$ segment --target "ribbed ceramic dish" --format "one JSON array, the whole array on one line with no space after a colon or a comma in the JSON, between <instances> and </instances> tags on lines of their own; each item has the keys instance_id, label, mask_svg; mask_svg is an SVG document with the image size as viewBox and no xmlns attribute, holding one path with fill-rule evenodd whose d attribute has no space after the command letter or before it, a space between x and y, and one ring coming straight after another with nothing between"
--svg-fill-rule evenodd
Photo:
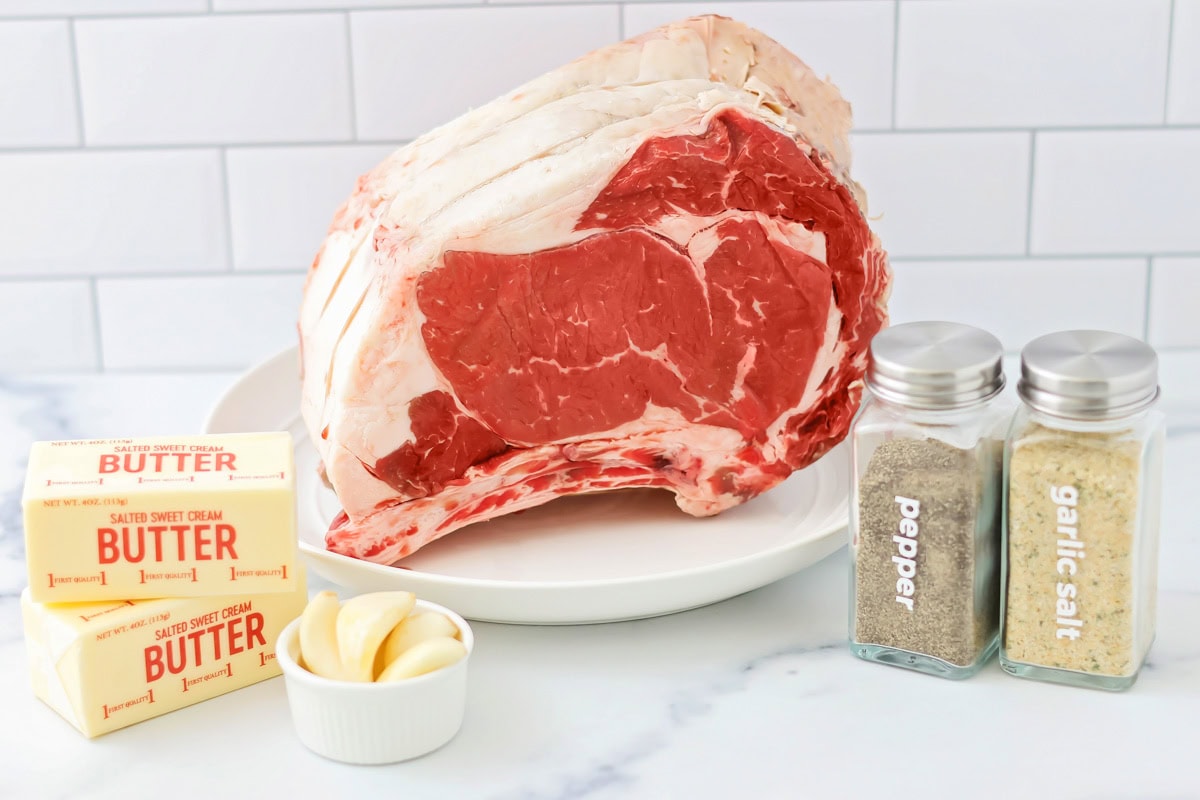
<instances>
[{"instance_id":1,"label":"ribbed ceramic dish","mask_svg":"<svg viewBox=\"0 0 1200 800\"><path fill-rule=\"evenodd\" d=\"M464 528L429 545L393 566L373 564L326 551L323 534L340 507L335 495L317 477L318 456L299 416L298 354L293 347L247 372L219 399L204 427L210 433L288 429L295 439L298 476L298 519L301 550L314 573L356 592L405 590L454 609L471 620L526 624L580 624L652 617L707 605L759 588L811 565L841 547L847 520L848 458L843 445L764 495L713 518L695 519L680 512L667 492L643 490L560 498L544 506Z\"/></svg>"},{"instance_id":2,"label":"ribbed ceramic dish","mask_svg":"<svg viewBox=\"0 0 1200 800\"><path fill-rule=\"evenodd\" d=\"M312 751L336 761L355 764L386 764L417 758L445 745L456 735L462 724L466 707L468 663L475 639L469 625L450 609L418 599L415 611L442 613L455 624L468 655L448 667L405 680L381 683L360 683L332 680L312 674L298 663L300 618L291 622L278 637L275 654L283 672L293 724L302 743Z\"/></svg>"}]
</instances>

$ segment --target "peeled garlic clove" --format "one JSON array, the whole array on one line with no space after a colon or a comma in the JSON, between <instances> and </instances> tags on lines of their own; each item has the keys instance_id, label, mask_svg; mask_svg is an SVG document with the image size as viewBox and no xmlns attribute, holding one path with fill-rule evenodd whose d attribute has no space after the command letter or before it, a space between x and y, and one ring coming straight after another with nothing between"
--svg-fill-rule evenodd
<instances>
[{"instance_id":1,"label":"peeled garlic clove","mask_svg":"<svg viewBox=\"0 0 1200 800\"><path fill-rule=\"evenodd\" d=\"M343 667L343 680L370 682L373 677L373 668L377 651L392 629L410 613L415 604L415 594L408 592L377 592L352 597L343 603L336 621L336 637Z\"/></svg>"},{"instance_id":2,"label":"peeled garlic clove","mask_svg":"<svg viewBox=\"0 0 1200 800\"><path fill-rule=\"evenodd\" d=\"M409 616L398 624L388 635L379 651L376 661L376 674L380 674L405 651L420 642L437 637L456 638L458 633L458 627L445 615L435 612L421 612Z\"/></svg>"},{"instance_id":3,"label":"peeled garlic clove","mask_svg":"<svg viewBox=\"0 0 1200 800\"><path fill-rule=\"evenodd\" d=\"M415 677L450 666L465 657L467 653L465 645L458 640L450 637L435 637L417 643L405 651L383 671L376 682L397 681Z\"/></svg>"},{"instance_id":4,"label":"peeled garlic clove","mask_svg":"<svg viewBox=\"0 0 1200 800\"><path fill-rule=\"evenodd\" d=\"M332 679L341 679L343 672L335 629L340 607L337 596L333 591L322 591L311 599L302 613L299 627L300 655L305 668L316 675Z\"/></svg>"}]
</instances>

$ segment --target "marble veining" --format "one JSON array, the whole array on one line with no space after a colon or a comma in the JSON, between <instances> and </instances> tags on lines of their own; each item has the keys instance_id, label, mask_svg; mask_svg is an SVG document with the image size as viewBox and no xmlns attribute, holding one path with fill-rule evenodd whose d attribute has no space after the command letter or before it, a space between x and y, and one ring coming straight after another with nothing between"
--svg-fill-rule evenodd
<instances>
[{"instance_id":1,"label":"marble veining","mask_svg":"<svg viewBox=\"0 0 1200 800\"><path fill-rule=\"evenodd\" d=\"M477 624L467 720L459 736L442 750L411 763L355 769L307 753L291 732L282 681L269 681L88 742L30 694L16 597L25 582L20 505L27 447L34 439L195 431L231 374L148 376L121 375L0 379L0 706L1 796L6 798L327 797L479 798L501 800L609 800L613 798L828 798L882 796L946 797L1200 798L1194 722L1200 715L1200 513L1193 499L1200 476L1200 396L1170 398L1158 637L1138 685L1120 696L1021 681L1003 674L994 661L972 680L952 682L858 661L846 649L847 567L844 550L796 576L722 603L667 617L597 626L529 627Z\"/></svg>"},{"instance_id":2,"label":"marble veining","mask_svg":"<svg viewBox=\"0 0 1200 800\"><path fill-rule=\"evenodd\" d=\"M15 603L26 582L24 567L24 544L21 517L21 500L28 446L31 442L46 438L72 438L71 419L65 408L63 387L44 382L0 379L0 395L4 400L0 407L6 412L0 418L0 441L4 442L3 456L0 462L0 603ZM5 625L0 631L0 642L20 639L20 627Z\"/></svg>"}]
</instances>

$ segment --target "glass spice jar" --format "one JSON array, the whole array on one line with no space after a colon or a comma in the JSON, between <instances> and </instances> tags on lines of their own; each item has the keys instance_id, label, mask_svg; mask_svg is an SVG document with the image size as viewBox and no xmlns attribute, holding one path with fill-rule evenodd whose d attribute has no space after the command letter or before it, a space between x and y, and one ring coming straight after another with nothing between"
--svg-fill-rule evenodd
<instances>
[{"instance_id":1,"label":"glass spice jar","mask_svg":"<svg viewBox=\"0 0 1200 800\"><path fill-rule=\"evenodd\" d=\"M1006 672L1021 677L1120 691L1133 685L1154 637L1164 420L1153 407L1158 397L1157 357L1152 348L1137 339L1101 331L1069 331L1039 337L1023 349L1018 393L1023 402L1012 423L1005 450L1006 481L1001 664Z\"/></svg>"},{"instance_id":2,"label":"glass spice jar","mask_svg":"<svg viewBox=\"0 0 1200 800\"><path fill-rule=\"evenodd\" d=\"M1011 415L996 399L1004 386L1001 343L991 334L970 326L945 322L922 322L898 325L882 331L872 340L866 383L870 393L852 427L850 643L853 652L861 658L950 678L965 678L975 673L995 652L998 637L1001 458L1003 430Z\"/></svg>"}]
</instances>

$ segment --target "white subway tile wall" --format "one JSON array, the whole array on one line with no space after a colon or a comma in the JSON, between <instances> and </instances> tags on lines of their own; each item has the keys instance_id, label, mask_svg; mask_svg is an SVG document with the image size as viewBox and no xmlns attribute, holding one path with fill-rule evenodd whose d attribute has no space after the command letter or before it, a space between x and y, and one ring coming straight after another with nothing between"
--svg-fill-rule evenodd
<instances>
[{"instance_id":1,"label":"white subway tile wall","mask_svg":"<svg viewBox=\"0 0 1200 800\"><path fill-rule=\"evenodd\" d=\"M1037 134L1032 199L1031 247L1034 254L1101 253L1161 253L1200 252L1200 128L1187 130L1133 130L1050 132Z\"/></svg>"},{"instance_id":2,"label":"white subway tile wall","mask_svg":"<svg viewBox=\"0 0 1200 800\"><path fill-rule=\"evenodd\" d=\"M0 5L0 16L74 16L142 13L149 14L198 13L208 10L208 0L4 0Z\"/></svg>"},{"instance_id":3,"label":"white subway tile wall","mask_svg":"<svg viewBox=\"0 0 1200 800\"><path fill-rule=\"evenodd\" d=\"M460 5L459 0L410 0L403 2L396 0L211 0L213 9L220 12L231 11L280 11L377 8L389 8L412 5Z\"/></svg>"},{"instance_id":4,"label":"white subway tile wall","mask_svg":"<svg viewBox=\"0 0 1200 800\"><path fill-rule=\"evenodd\" d=\"M866 188L871 225L892 257L991 255L1019 255L1025 252L1030 134L1025 132L910 133L860 134L853 137L854 177Z\"/></svg>"},{"instance_id":5,"label":"white subway tile wall","mask_svg":"<svg viewBox=\"0 0 1200 800\"><path fill-rule=\"evenodd\" d=\"M644 31L691 15L713 13L733 17L768 33L799 56L819 75L830 78L851 103L856 128L885 129L891 126L893 53L895 15L892 3L873 0L837 0L832 2L782 2L652 3L629 5L624 8L624 28L627 34Z\"/></svg>"},{"instance_id":6,"label":"white subway tile wall","mask_svg":"<svg viewBox=\"0 0 1200 800\"><path fill-rule=\"evenodd\" d=\"M1153 275L1149 307L1149 342L1155 346L1174 348L1200 348L1200 257L1186 258L1163 257L1154 259L1152 263Z\"/></svg>"},{"instance_id":7,"label":"white subway tile wall","mask_svg":"<svg viewBox=\"0 0 1200 800\"><path fill-rule=\"evenodd\" d=\"M1167 109L1167 119L1168 123L1191 124L1200 124L1200 0L1174 0L1174 14L1172 44L1172 56L1169 75L1170 87Z\"/></svg>"},{"instance_id":8,"label":"white subway tile wall","mask_svg":"<svg viewBox=\"0 0 1200 800\"><path fill-rule=\"evenodd\" d=\"M983 0L979 2L902 2L899 15L897 75L897 124L903 127L1014 127L1118 124L1151 125L1161 122L1165 96L1170 15L1170 0L1139 0L1135 13L1128 0Z\"/></svg>"},{"instance_id":9,"label":"white subway tile wall","mask_svg":"<svg viewBox=\"0 0 1200 800\"><path fill-rule=\"evenodd\" d=\"M106 279L96 281L104 367L127 369L162 369L177 368L220 369L229 365L260 361L295 342L295 311L301 299L302 276L290 275L203 276L199 277Z\"/></svg>"},{"instance_id":10,"label":"white subway tile wall","mask_svg":"<svg viewBox=\"0 0 1200 800\"><path fill-rule=\"evenodd\" d=\"M1200 358L1200 0L723 0L717 3L572 0L6 0L0 4L0 358L0 372L238 370L294 342L296 310L307 269L335 210L364 172L406 140L595 47L690 14L712 12L738 17L776 37L843 90L855 109L854 176L868 192L872 224L892 256L896 277L892 308L895 321L934 317L972 322L993 330L1012 352L1041 332L1064 327L1102 327L1142 336L1183 365Z\"/></svg>"},{"instance_id":11,"label":"white subway tile wall","mask_svg":"<svg viewBox=\"0 0 1200 800\"><path fill-rule=\"evenodd\" d=\"M0 26L0 147L75 145L79 144L79 124L76 113L76 103L71 51L70 26L65 20L10 22Z\"/></svg>"},{"instance_id":12,"label":"white subway tile wall","mask_svg":"<svg viewBox=\"0 0 1200 800\"><path fill-rule=\"evenodd\" d=\"M0 283L0 316L5 327L5 335L0 338L0 373L7 370L40 371L95 369L98 365L92 288L88 280L65 281L21 281Z\"/></svg>"},{"instance_id":13,"label":"white subway tile wall","mask_svg":"<svg viewBox=\"0 0 1200 800\"><path fill-rule=\"evenodd\" d=\"M1102 259L934 261L898 261L894 266L896 280L889 309L894 323L934 319L966 323L985 328L998 337L1009 352L1014 352L1035 337L1058 330L1077 328L1102 328L1141 338L1145 324L1147 264L1144 259Z\"/></svg>"},{"instance_id":14,"label":"white subway tile wall","mask_svg":"<svg viewBox=\"0 0 1200 800\"><path fill-rule=\"evenodd\" d=\"M341 14L272 15L83 20L75 24L85 138L95 144L173 144L203 142L247 142L345 140L352 138L345 15Z\"/></svg>"},{"instance_id":15,"label":"white subway tile wall","mask_svg":"<svg viewBox=\"0 0 1200 800\"><path fill-rule=\"evenodd\" d=\"M221 158L216 149L90 150L67 149L32 152L0 152L0 276L42 276L48 273L81 275L188 270L220 270L228 267Z\"/></svg>"},{"instance_id":16,"label":"white subway tile wall","mask_svg":"<svg viewBox=\"0 0 1200 800\"><path fill-rule=\"evenodd\" d=\"M354 68L354 90L359 137L370 139L410 139L591 50L618 39L620 9L615 5L583 5L568 7L497 7L351 12L350 18Z\"/></svg>"},{"instance_id":17,"label":"white subway tile wall","mask_svg":"<svg viewBox=\"0 0 1200 800\"><path fill-rule=\"evenodd\" d=\"M388 156L395 147L383 145L334 145L313 147L230 148L226 155L229 186L234 268L241 269L295 270L309 266L322 241L333 212L347 197L357 178Z\"/></svg>"}]
</instances>

